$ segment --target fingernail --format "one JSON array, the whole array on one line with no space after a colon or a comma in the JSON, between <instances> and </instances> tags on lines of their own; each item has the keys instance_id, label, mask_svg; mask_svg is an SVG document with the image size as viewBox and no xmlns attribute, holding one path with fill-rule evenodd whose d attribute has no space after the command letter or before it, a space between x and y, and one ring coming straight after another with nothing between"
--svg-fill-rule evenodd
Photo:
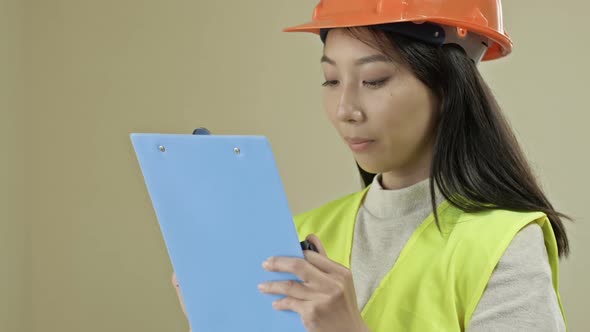
<instances>
[{"instance_id":1,"label":"fingernail","mask_svg":"<svg viewBox=\"0 0 590 332\"><path fill-rule=\"evenodd\" d=\"M265 291L267 287L265 284L260 284L259 283L258 288L260 291Z\"/></svg>"},{"instance_id":2,"label":"fingernail","mask_svg":"<svg viewBox=\"0 0 590 332\"><path fill-rule=\"evenodd\" d=\"M268 269L270 268L270 262L267 260L262 263L263 268Z\"/></svg>"}]
</instances>

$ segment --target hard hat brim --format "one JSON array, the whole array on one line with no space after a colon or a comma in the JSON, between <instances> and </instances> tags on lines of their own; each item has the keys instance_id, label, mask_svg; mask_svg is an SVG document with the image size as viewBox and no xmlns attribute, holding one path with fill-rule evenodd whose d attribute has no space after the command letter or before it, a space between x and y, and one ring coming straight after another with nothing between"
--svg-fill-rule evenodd
<instances>
[{"instance_id":1,"label":"hard hat brim","mask_svg":"<svg viewBox=\"0 0 590 332\"><path fill-rule=\"evenodd\" d=\"M447 18L429 18L426 20L422 20L415 18L405 19L393 21L384 19L383 22L376 21L374 17L368 17L364 19L361 17L355 17L353 25L350 20L332 20L314 21L303 24L290 27L283 29L284 32L306 32L320 34L320 29L332 28L340 28L368 26L380 24L386 24L406 22L415 22L417 23L427 21L433 23L451 26L456 26L465 29L470 32L480 34L489 38L492 42L482 60L482 61L491 60L503 57L511 53L513 45L509 37L491 29L486 29L476 24L467 24L464 22L454 21Z\"/></svg>"}]
</instances>

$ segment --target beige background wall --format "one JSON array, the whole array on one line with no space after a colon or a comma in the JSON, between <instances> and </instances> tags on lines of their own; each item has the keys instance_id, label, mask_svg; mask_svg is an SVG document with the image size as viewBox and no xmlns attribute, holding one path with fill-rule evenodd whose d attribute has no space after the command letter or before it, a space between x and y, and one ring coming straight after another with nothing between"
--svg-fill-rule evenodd
<instances>
[{"instance_id":1,"label":"beige background wall","mask_svg":"<svg viewBox=\"0 0 590 332\"><path fill-rule=\"evenodd\" d=\"M25 150L27 146L23 140L25 136L23 130L27 129L24 113L24 8L23 3L17 0L0 0L0 331L30 331L31 311L31 301L30 284L31 272L30 255L31 251L30 240L30 223L25 219L23 206L32 202L25 200L24 180L25 168Z\"/></svg>"},{"instance_id":2,"label":"beige background wall","mask_svg":"<svg viewBox=\"0 0 590 332\"><path fill-rule=\"evenodd\" d=\"M128 136L130 132L189 133L195 126L206 126L218 133L265 134L271 140L294 214L359 188L350 153L339 142L323 115L319 93L321 42L310 35L280 33L282 27L309 19L315 0L216 1L62 0L3 0L0 9L0 69L0 95L2 144L0 249L3 264L0 270L0 331L68 332L139 331L187 331L169 280L171 268ZM580 0L556 7L554 0L505 1L506 25L517 46L511 58L480 67L500 100L555 205L578 220L569 227L573 254L562 266L562 293L572 332L586 330L590 272L584 253L589 251L590 219L584 213L590 163L587 145L590 141L586 98L590 66L586 60L590 47L581 40L588 29L584 23L590 4Z\"/></svg>"}]
</instances>

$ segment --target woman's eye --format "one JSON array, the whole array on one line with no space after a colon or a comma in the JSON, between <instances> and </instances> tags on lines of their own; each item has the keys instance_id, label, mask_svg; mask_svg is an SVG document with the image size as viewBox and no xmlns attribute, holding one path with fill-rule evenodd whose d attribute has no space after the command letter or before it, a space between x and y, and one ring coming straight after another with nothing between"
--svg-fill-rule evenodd
<instances>
[{"instance_id":1,"label":"woman's eye","mask_svg":"<svg viewBox=\"0 0 590 332\"><path fill-rule=\"evenodd\" d=\"M391 78L388 78L390 77L374 81L363 81L363 84L368 87L371 88L378 88L386 84L389 79Z\"/></svg>"},{"instance_id":2,"label":"woman's eye","mask_svg":"<svg viewBox=\"0 0 590 332\"><path fill-rule=\"evenodd\" d=\"M324 87L332 87L337 85L338 83L338 81L336 80L327 80L321 85Z\"/></svg>"}]
</instances>

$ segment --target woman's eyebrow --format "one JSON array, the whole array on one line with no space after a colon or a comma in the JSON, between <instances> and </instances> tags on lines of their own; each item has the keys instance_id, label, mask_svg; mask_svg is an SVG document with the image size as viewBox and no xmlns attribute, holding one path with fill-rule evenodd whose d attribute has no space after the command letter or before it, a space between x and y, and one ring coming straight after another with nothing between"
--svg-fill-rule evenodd
<instances>
[{"instance_id":1,"label":"woman's eyebrow","mask_svg":"<svg viewBox=\"0 0 590 332\"><path fill-rule=\"evenodd\" d=\"M327 63L332 65L336 65L335 61L334 61L325 55L323 55L320 62L323 63Z\"/></svg>"},{"instance_id":2,"label":"woman's eyebrow","mask_svg":"<svg viewBox=\"0 0 590 332\"><path fill-rule=\"evenodd\" d=\"M384 55L380 54L376 54L372 55L360 58L355 61L355 65L359 66L362 65L375 62L392 62L389 58ZM323 63L328 63L332 65L336 65L336 62L325 55L323 55L320 62Z\"/></svg>"}]
</instances>

